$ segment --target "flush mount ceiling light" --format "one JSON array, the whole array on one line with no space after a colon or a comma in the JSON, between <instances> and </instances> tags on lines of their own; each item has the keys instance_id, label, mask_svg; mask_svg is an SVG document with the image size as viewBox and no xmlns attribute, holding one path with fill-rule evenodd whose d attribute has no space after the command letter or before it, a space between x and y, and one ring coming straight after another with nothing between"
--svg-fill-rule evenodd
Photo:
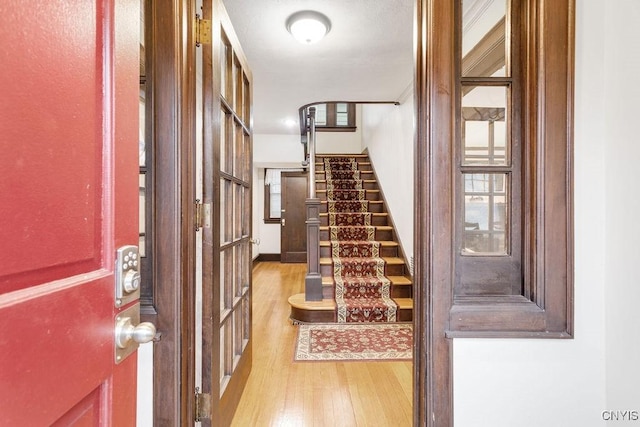
<instances>
[{"instance_id":1,"label":"flush mount ceiling light","mask_svg":"<svg viewBox=\"0 0 640 427\"><path fill-rule=\"evenodd\" d=\"M307 11L294 12L286 21L286 27L295 39L304 44L310 44L318 41L324 37L330 30L331 26L330 20L324 15L315 11Z\"/></svg>"}]
</instances>

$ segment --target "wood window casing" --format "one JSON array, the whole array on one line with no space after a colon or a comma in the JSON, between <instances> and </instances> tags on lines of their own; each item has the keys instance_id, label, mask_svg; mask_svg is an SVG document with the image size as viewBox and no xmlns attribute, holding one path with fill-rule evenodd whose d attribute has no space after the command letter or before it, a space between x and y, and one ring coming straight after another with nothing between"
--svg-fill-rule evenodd
<instances>
[{"instance_id":1,"label":"wood window casing","mask_svg":"<svg viewBox=\"0 0 640 427\"><path fill-rule=\"evenodd\" d=\"M510 73L505 77L458 77L455 91L460 95L470 85L492 85L508 87L507 110L511 120L508 138L511 142L511 162L506 166L478 168L465 167L470 171L505 173L510 181L510 247L508 255L502 257L490 256L460 257L461 236L460 173L454 173L454 187L448 198L456 202L454 257L453 293L447 335L453 337L545 337L568 338L572 336L572 130L572 36L573 30L571 1L564 1L562 7L548 7L545 0L531 0L523 2L511 1L506 22L511 55ZM453 169L464 171L460 157L460 134L454 138L458 153L454 159ZM462 114L458 105L455 129L459 131ZM460 59L456 67L458 76L463 74Z\"/></svg>"},{"instance_id":2,"label":"wood window casing","mask_svg":"<svg viewBox=\"0 0 640 427\"><path fill-rule=\"evenodd\" d=\"M270 213L271 205L271 201L270 185L265 185L264 188L264 223L280 223L281 219L279 218L271 217L271 211Z\"/></svg>"},{"instance_id":3,"label":"wood window casing","mask_svg":"<svg viewBox=\"0 0 640 427\"><path fill-rule=\"evenodd\" d=\"M353 132L357 130L356 121L356 103L347 103L331 102L326 104L326 124L322 125L316 123L316 131L321 132ZM337 107L338 104L347 104L347 117L348 123L345 125L338 124L337 114L338 116Z\"/></svg>"},{"instance_id":4,"label":"wood window casing","mask_svg":"<svg viewBox=\"0 0 640 427\"><path fill-rule=\"evenodd\" d=\"M444 2L436 0L417 0L416 16L415 75L415 178L416 184L414 207L415 216L414 377L414 425L438 426L453 425L452 338L469 337L569 338L573 337L573 243L572 170L574 39L574 0L525 0L516 2L517 24L508 36L518 44L517 59L519 92L512 100L520 111L515 116L514 125L519 139L521 168L517 172L521 179L519 204L521 224L514 230L521 235L521 281L506 291L491 293L469 288L464 292L455 284L459 266L456 262L457 242L456 234L461 220L457 206L460 189L456 184L460 172L456 157L461 110L457 99L461 96L459 35L460 23L460 2Z\"/></svg>"},{"instance_id":5,"label":"wood window casing","mask_svg":"<svg viewBox=\"0 0 640 427\"><path fill-rule=\"evenodd\" d=\"M265 224L271 223L272 224L280 223L282 218L278 217L271 217L271 184L264 184L264 216L263 220ZM265 176L267 172L265 168Z\"/></svg>"}]
</instances>

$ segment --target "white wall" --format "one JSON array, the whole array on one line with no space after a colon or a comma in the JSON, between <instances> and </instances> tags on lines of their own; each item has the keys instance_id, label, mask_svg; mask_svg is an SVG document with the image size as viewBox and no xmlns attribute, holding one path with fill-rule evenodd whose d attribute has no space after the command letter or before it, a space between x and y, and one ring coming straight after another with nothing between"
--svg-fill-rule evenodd
<instances>
[{"instance_id":1,"label":"white wall","mask_svg":"<svg viewBox=\"0 0 640 427\"><path fill-rule=\"evenodd\" d=\"M340 154L345 153L351 154L362 152L362 107L359 105L356 106L356 126L357 128L355 132L316 132L316 153Z\"/></svg>"},{"instance_id":2,"label":"white wall","mask_svg":"<svg viewBox=\"0 0 640 427\"><path fill-rule=\"evenodd\" d=\"M605 246L604 250L605 268L606 336L606 410L635 410L640 412L640 344L638 329L640 325L640 275L637 268L640 258L640 229L638 225L640 209L640 191L637 186L640 155L637 105L640 98L640 88L637 83L637 77L640 73L640 3L636 0L618 0L614 2L603 0L594 2L599 5L598 16L605 19L598 23L603 47L597 60L605 64L599 80L590 83L600 87L604 97L604 104L590 103L584 107L591 109L592 119L604 120L604 131L600 136L600 144L604 146L605 168L604 184L605 188Z\"/></svg>"},{"instance_id":3,"label":"white wall","mask_svg":"<svg viewBox=\"0 0 640 427\"><path fill-rule=\"evenodd\" d=\"M640 93L633 81L640 71L638 48L640 10L638 1L577 0L576 10L575 141L575 340L496 340L454 339L454 401L456 426L604 426L602 410L640 410L640 393L638 388L640 349L636 327L639 323L637 303L640 297L639 276L634 267L640 255L636 241L639 233L631 227L640 208L638 199L633 197L635 172L640 154L633 126L637 121L634 107Z\"/></svg>"},{"instance_id":4,"label":"white wall","mask_svg":"<svg viewBox=\"0 0 640 427\"><path fill-rule=\"evenodd\" d=\"M367 148L381 188L387 201L389 210L395 225L398 236L408 262L413 256L413 196L414 188L413 165L414 161L413 156L414 122L413 87L411 86L402 98L400 106L381 104L370 104L362 106L363 133L362 142L363 148Z\"/></svg>"},{"instance_id":5,"label":"white wall","mask_svg":"<svg viewBox=\"0 0 640 427\"><path fill-rule=\"evenodd\" d=\"M301 163L304 158L304 148L300 141L300 137L296 135L254 134L253 139L253 226L252 234L253 238L259 240L259 245L253 245L253 256L254 260L259 254L280 254L280 224L264 224L264 168L301 168Z\"/></svg>"},{"instance_id":6,"label":"white wall","mask_svg":"<svg viewBox=\"0 0 640 427\"><path fill-rule=\"evenodd\" d=\"M140 346L136 355L130 357L137 357L138 361L137 382L137 410L136 414L137 418L136 423L137 427L153 427L153 400L154 396L153 389L153 343L147 343Z\"/></svg>"}]
</instances>

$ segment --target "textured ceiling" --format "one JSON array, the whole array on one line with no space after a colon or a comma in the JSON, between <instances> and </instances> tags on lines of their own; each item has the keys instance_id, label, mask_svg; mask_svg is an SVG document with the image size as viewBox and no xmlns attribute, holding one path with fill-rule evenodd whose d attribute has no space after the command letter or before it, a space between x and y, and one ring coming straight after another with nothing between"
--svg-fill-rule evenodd
<instances>
[{"instance_id":1,"label":"textured ceiling","mask_svg":"<svg viewBox=\"0 0 640 427\"><path fill-rule=\"evenodd\" d=\"M293 134L298 132L297 116L298 108L307 103L336 100L357 101L396 101L410 85L413 77L413 0L223 0L252 71L254 83L254 133ZM294 40L285 28L285 21L292 14L301 10L316 10L328 16L333 26L328 35L318 43L305 46ZM285 119L295 119L296 126L286 126Z\"/></svg>"}]
</instances>

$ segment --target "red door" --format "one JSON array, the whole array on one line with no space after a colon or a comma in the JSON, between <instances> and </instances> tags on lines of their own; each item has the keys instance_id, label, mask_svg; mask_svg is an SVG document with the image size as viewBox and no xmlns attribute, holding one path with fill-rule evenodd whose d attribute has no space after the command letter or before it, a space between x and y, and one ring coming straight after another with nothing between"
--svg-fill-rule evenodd
<instances>
[{"instance_id":1,"label":"red door","mask_svg":"<svg viewBox=\"0 0 640 427\"><path fill-rule=\"evenodd\" d=\"M114 266L117 247L138 244L137 166L139 42L139 0L1 0L0 11L0 426L88 425L135 425L136 371L135 353L116 365L114 354L114 327L116 314L136 303L132 301L121 308L114 307Z\"/></svg>"}]
</instances>

